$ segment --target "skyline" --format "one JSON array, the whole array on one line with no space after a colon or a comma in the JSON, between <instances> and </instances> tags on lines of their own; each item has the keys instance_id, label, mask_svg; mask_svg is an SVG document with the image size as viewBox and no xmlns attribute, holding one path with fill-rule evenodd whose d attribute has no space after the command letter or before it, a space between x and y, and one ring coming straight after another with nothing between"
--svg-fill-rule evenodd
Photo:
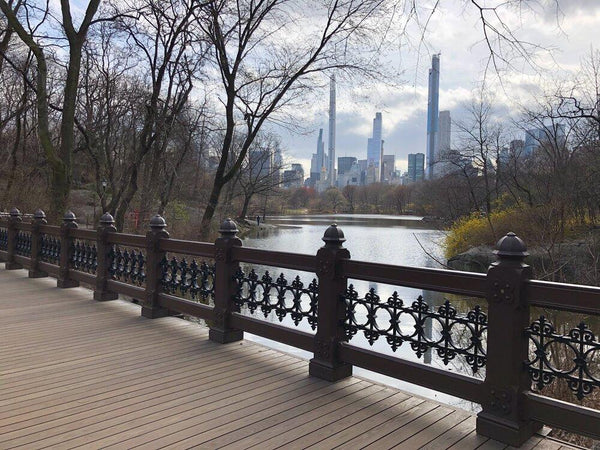
<instances>
[{"instance_id":1,"label":"skyline","mask_svg":"<svg viewBox=\"0 0 600 450\"><path fill-rule=\"evenodd\" d=\"M464 120L468 101L483 78L487 53L481 41L480 31L464 24L477 24L471 11L449 6L432 17L426 41L428 45L419 52L410 52L406 43L399 43L397 53L392 52L391 58L398 58L397 69L404 72L403 85L391 87L375 81L369 85L352 86L347 80L337 80L336 156L350 156L365 160L368 141L372 131L372 119L376 112L382 112L386 117L382 131L386 154L396 155L397 167L406 172L408 153L426 153L428 66L434 53L440 53L444 59L443 75L440 81L440 97L439 110L451 110L454 121ZM535 72L523 64L504 70L499 80L496 73L488 71L485 84L494 93L497 112L509 120L515 117L523 105L531 104L545 86L551 86L556 78L572 79L582 60L590 54L593 36L600 24L600 2L577 0L563 4L560 18L551 13L541 15L525 11L521 19L516 12L511 20L521 38L555 49L552 54L543 52L534 60L538 66ZM302 133L291 133L285 129L277 130L281 135L283 146L289 159L303 164L305 171L309 171L311 154L315 152L315 143L319 128L326 128L328 110L325 91L315 94L316 100L295 115L305 128Z\"/></svg>"}]
</instances>

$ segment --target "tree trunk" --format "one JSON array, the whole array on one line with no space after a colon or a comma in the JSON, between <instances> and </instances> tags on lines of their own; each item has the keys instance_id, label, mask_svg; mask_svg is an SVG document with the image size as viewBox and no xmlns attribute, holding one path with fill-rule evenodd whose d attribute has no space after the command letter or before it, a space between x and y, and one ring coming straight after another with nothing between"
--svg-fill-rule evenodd
<instances>
[{"instance_id":1,"label":"tree trunk","mask_svg":"<svg viewBox=\"0 0 600 450\"><path fill-rule=\"evenodd\" d=\"M239 219L241 220L245 219L247 215L248 209L252 196L252 194L244 196L244 201L242 209L239 215Z\"/></svg>"},{"instance_id":2,"label":"tree trunk","mask_svg":"<svg viewBox=\"0 0 600 450\"><path fill-rule=\"evenodd\" d=\"M214 184L201 221L199 236L201 240L206 241L210 237L211 227L212 221L218 204L219 198L223 185L215 180Z\"/></svg>"}]
</instances>

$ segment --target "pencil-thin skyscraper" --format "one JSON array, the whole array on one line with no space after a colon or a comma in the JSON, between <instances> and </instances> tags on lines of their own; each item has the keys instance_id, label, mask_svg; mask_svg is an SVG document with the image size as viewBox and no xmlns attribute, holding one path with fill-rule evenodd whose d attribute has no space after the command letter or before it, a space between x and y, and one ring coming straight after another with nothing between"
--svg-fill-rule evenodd
<instances>
[{"instance_id":1,"label":"pencil-thin skyscraper","mask_svg":"<svg viewBox=\"0 0 600 450\"><path fill-rule=\"evenodd\" d=\"M373 171L373 179L369 182L379 182L381 173L383 152L382 129L382 113L377 111L375 117L373 120L373 127L372 138L368 138L367 157L367 167Z\"/></svg>"},{"instance_id":2,"label":"pencil-thin skyscraper","mask_svg":"<svg viewBox=\"0 0 600 450\"><path fill-rule=\"evenodd\" d=\"M330 79L330 92L329 115L329 146L328 144L329 165L328 169L330 186L336 186L335 155L335 145L336 123L336 96L335 75L332 75Z\"/></svg>"},{"instance_id":3,"label":"pencil-thin skyscraper","mask_svg":"<svg viewBox=\"0 0 600 450\"><path fill-rule=\"evenodd\" d=\"M439 114L439 82L440 70L439 53L432 56L432 66L429 72L427 129L426 167L426 178L429 179L433 178L433 166L435 163L435 154L437 145L439 125L438 126Z\"/></svg>"}]
</instances>

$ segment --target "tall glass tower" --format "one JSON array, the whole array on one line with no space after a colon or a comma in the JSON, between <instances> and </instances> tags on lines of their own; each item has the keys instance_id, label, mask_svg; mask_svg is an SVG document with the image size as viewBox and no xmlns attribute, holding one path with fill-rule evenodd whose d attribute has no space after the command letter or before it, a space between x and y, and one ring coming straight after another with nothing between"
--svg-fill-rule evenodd
<instances>
[{"instance_id":1,"label":"tall glass tower","mask_svg":"<svg viewBox=\"0 0 600 450\"><path fill-rule=\"evenodd\" d=\"M336 186L335 154L336 114L336 94L335 75L332 75L330 79L330 92L329 115L329 125L328 148L329 161L328 172L330 186Z\"/></svg>"},{"instance_id":2,"label":"tall glass tower","mask_svg":"<svg viewBox=\"0 0 600 450\"><path fill-rule=\"evenodd\" d=\"M373 131L372 138L368 138L367 159L367 169L373 168L375 179L370 181L376 182L380 182L380 177L382 158L383 147L382 136L382 112L377 112L373 121Z\"/></svg>"},{"instance_id":3,"label":"tall glass tower","mask_svg":"<svg viewBox=\"0 0 600 450\"><path fill-rule=\"evenodd\" d=\"M433 169L435 162L439 125L439 84L440 68L439 53L432 56L432 66L429 72L427 129L426 167L426 179L432 179L434 174Z\"/></svg>"}]
</instances>

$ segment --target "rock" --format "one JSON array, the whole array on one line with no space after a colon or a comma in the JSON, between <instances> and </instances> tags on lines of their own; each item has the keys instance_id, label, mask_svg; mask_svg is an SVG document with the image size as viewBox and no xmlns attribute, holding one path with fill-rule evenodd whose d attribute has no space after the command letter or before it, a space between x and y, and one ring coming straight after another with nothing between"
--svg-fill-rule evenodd
<instances>
[{"instance_id":1,"label":"rock","mask_svg":"<svg viewBox=\"0 0 600 450\"><path fill-rule=\"evenodd\" d=\"M476 272L485 273L490 264L497 259L493 253L493 248L488 246L479 246L470 249L467 251L454 256L448 260L447 264L451 269L470 272Z\"/></svg>"}]
</instances>

